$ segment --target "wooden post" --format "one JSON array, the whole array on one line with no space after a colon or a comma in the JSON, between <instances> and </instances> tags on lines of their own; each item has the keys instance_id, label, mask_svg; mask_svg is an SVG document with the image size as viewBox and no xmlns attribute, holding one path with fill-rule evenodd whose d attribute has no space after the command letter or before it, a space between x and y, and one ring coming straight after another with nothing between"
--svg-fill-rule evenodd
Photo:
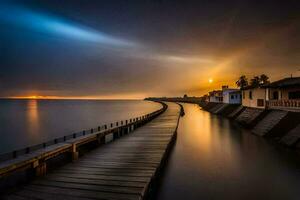
<instances>
[{"instance_id":1,"label":"wooden post","mask_svg":"<svg viewBox=\"0 0 300 200\"><path fill-rule=\"evenodd\" d=\"M126 126L125 130L126 128L126 134L129 134L130 132L130 126Z\"/></svg>"},{"instance_id":2,"label":"wooden post","mask_svg":"<svg viewBox=\"0 0 300 200\"><path fill-rule=\"evenodd\" d=\"M121 137L121 128L118 128L117 131L117 136L118 138Z\"/></svg>"},{"instance_id":3,"label":"wooden post","mask_svg":"<svg viewBox=\"0 0 300 200\"><path fill-rule=\"evenodd\" d=\"M72 161L76 161L78 159L79 155L79 153L77 151L76 144L72 144L72 153L71 151L72 155Z\"/></svg>"},{"instance_id":4,"label":"wooden post","mask_svg":"<svg viewBox=\"0 0 300 200\"><path fill-rule=\"evenodd\" d=\"M98 134L97 136L97 140L99 145L104 144L105 144L105 136L101 134Z\"/></svg>"},{"instance_id":5,"label":"wooden post","mask_svg":"<svg viewBox=\"0 0 300 200\"><path fill-rule=\"evenodd\" d=\"M118 132L116 131L114 132L113 133L113 140L117 139L118 137Z\"/></svg>"},{"instance_id":6,"label":"wooden post","mask_svg":"<svg viewBox=\"0 0 300 200\"><path fill-rule=\"evenodd\" d=\"M39 160L41 161L37 160L33 162L33 166L32 166L35 170L36 177L37 176L42 176L46 174L47 168L46 162Z\"/></svg>"},{"instance_id":7,"label":"wooden post","mask_svg":"<svg viewBox=\"0 0 300 200\"><path fill-rule=\"evenodd\" d=\"M120 127L119 130L120 133L119 134L121 138L124 134L123 133L123 128Z\"/></svg>"}]
</instances>

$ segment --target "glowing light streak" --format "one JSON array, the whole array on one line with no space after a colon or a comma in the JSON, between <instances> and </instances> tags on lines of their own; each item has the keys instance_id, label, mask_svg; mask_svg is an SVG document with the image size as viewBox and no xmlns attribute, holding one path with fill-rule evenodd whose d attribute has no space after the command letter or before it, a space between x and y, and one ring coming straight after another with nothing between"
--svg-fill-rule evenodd
<instances>
[{"instance_id":1,"label":"glowing light streak","mask_svg":"<svg viewBox=\"0 0 300 200\"><path fill-rule=\"evenodd\" d=\"M38 13L23 7L18 6L6 5L7 6L2 5L0 8L0 22L2 22L29 29L34 31L48 34L52 34L65 37L69 39L74 39L83 41L92 42L109 45L120 46L135 46L136 44L132 42L122 39L115 37L109 35L85 26L80 25L52 16Z\"/></svg>"}]
</instances>

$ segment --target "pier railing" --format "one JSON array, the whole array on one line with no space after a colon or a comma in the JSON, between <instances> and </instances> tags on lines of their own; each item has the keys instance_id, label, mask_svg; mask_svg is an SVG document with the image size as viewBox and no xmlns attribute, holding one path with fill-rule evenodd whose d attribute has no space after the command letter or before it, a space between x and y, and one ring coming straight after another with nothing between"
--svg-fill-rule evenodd
<instances>
[{"instance_id":1,"label":"pier railing","mask_svg":"<svg viewBox=\"0 0 300 200\"><path fill-rule=\"evenodd\" d=\"M66 153L71 153L73 161L77 159L79 154L77 149L81 146L89 143L93 143L102 144L106 143L106 136L111 134L113 140L118 138L124 135L129 133L135 129L150 121L162 113L167 109L167 105L162 102L158 102L162 104L162 108L158 110L142 116L100 126L86 130L60 137L43 143L17 150L7 153L0 155L0 178L11 173L12 172L21 169L25 169L32 168L36 169L36 174L39 175L46 173L46 161L61 154Z\"/></svg>"},{"instance_id":2,"label":"pier railing","mask_svg":"<svg viewBox=\"0 0 300 200\"><path fill-rule=\"evenodd\" d=\"M9 160L14 159L20 156L31 153L35 151L40 150L49 146L64 142L68 141L68 140L76 138L93 133L94 133L98 132L102 130L106 130L108 126L107 125L104 125L100 126L96 127L98 128L94 128L87 130L85 130L67 135L50 140L39 144L16 150L6 153L0 155L0 162L6 161Z\"/></svg>"}]
</instances>

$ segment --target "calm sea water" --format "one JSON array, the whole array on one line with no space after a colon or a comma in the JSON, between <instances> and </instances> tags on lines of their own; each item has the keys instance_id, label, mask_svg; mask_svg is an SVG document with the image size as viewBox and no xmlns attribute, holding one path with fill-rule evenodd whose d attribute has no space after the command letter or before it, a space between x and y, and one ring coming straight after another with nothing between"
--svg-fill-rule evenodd
<instances>
[{"instance_id":1,"label":"calm sea water","mask_svg":"<svg viewBox=\"0 0 300 200\"><path fill-rule=\"evenodd\" d=\"M260 137L256 136L232 123L227 119L209 113L200 109L197 105L185 104L184 107L186 115L180 119L178 130L177 140L166 166L162 181L155 198L158 200L164 200L168 199L177 200L197 200L201 199L210 200L228 199L235 200L247 199L252 200L268 199L292 200L296 200L300 199L300 155L294 152L275 145Z\"/></svg>"},{"instance_id":2,"label":"calm sea water","mask_svg":"<svg viewBox=\"0 0 300 200\"><path fill-rule=\"evenodd\" d=\"M147 101L137 100L0 100L0 134L1 138L0 143L0 154L39 143L86 129L92 128L109 123L128 119L152 112L160 108L160 104Z\"/></svg>"}]
</instances>

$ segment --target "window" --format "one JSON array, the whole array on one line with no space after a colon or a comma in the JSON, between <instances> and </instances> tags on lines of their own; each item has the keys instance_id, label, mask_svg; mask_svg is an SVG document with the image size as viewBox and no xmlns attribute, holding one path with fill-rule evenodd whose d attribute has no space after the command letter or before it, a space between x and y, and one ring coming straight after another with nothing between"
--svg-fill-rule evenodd
<instances>
[{"instance_id":1,"label":"window","mask_svg":"<svg viewBox=\"0 0 300 200\"><path fill-rule=\"evenodd\" d=\"M236 100L238 97L237 93L235 96Z\"/></svg>"},{"instance_id":2,"label":"window","mask_svg":"<svg viewBox=\"0 0 300 200\"><path fill-rule=\"evenodd\" d=\"M257 106L262 107L264 106L264 99L257 99Z\"/></svg>"},{"instance_id":3,"label":"window","mask_svg":"<svg viewBox=\"0 0 300 200\"><path fill-rule=\"evenodd\" d=\"M300 91L292 91L294 92L289 92L288 94L288 98L291 99L300 99Z\"/></svg>"},{"instance_id":4,"label":"window","mask_svg":"<svg viewBox=\"0 0 300 200\"><path fill-rule=\"evenodd\" d=\"M249 91L249 99L252 99L252 91Z\"/></svg>"},{"instance_id":5,"label":"window","mask_svg":"<svg viewBox=\"0 0 300 200\"><path fill-rule=\"evenodd\" d=\"M231 95L231 99L234 99L234 95Z\"/></svg>"}]
</instances>

